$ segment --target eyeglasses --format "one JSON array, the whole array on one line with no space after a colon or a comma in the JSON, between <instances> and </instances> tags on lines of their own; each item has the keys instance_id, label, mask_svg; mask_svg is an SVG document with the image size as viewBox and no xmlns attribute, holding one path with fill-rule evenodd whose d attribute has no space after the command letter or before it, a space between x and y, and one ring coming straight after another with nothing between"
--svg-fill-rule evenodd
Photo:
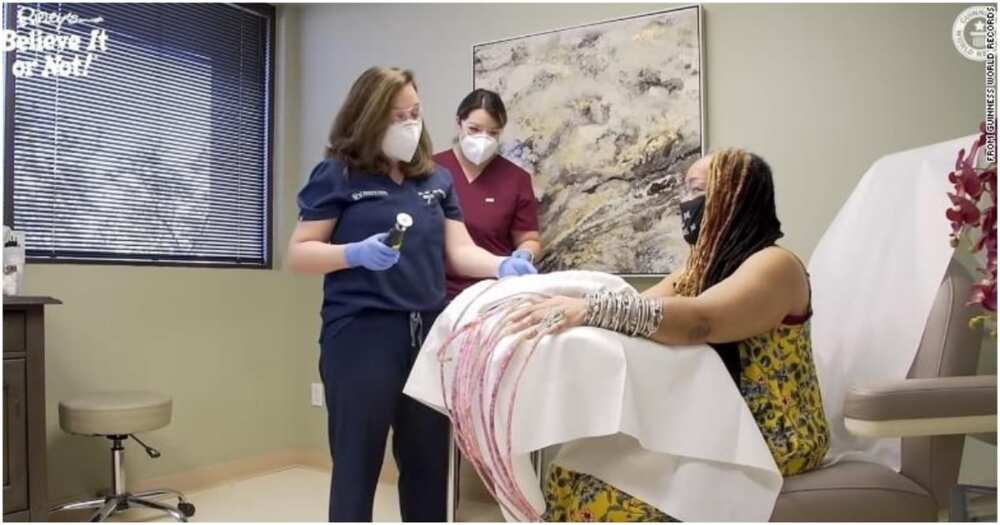
<instances>
[{"instance_id":1,"label":"eyeglasses","mask_svg":"<svg viewBox=\"0 0 1000 525\"><path fill-rule=\"evenodd\" d=\"M392 123L404 122L408 120L420 120L422 116L422 109L419 103L409 108L393 108L391 115Z\"/></svg>"}]
</instances>

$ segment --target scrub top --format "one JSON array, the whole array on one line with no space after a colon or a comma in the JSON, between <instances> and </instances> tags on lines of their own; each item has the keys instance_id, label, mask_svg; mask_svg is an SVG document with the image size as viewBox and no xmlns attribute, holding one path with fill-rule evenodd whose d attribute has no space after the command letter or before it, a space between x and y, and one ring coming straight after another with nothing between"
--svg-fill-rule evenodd
<instances>
[{"instance_id":1,"label":"scrub top","mask_svg":"<svg viewBox=\"0 0 1000 525\"><path fill-rule=\"evenodd\" d=\"M453 150L447 150L434 155L434 161L451 172L453 185L465 214L465 224L475 244L498 256L508 256L515 248L512 231L539 231L538 208L529 173L507 159L500 156L494 157L480 175L471 184L467 179ZM447 298L452 299L465 289L482 280L449 273L447 277Z\"/></svg>"},{"instance_id":2,"label":"scrub top","mask_svg":"<svg viewBox=\"0 0 1000 525\"><path fill-rule=\"evenodd\" d=\"M413 224L406 232L400 251L399 263L384 271L372 271L359 266L329 273L324 277L324 296L322 310L323 327L319 340L336 331L363 309L373 309L410 312L432 311L443 308L445 299L445 219L462 220L462 215L449 172L438 166L425 178L407 178L399 185L386 175L350 169L339 160L329 159L321 162L314 168L307 183L298 196L301 221L337 219L329 243L343 244L361 241L375 234L386 232L393 228L397 213L406 212L413 218Z\"/></svg>"}]
</instances>

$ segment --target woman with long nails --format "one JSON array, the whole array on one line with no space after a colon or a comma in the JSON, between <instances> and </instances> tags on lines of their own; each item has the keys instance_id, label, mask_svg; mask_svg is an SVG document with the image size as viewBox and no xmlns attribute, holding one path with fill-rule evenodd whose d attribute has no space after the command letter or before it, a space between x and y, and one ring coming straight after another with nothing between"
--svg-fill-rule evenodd
<instances>
[{"instance_id":1,"label":"woman with long nails","mask_svg":"<svg viewBox=\"0 0 1000 525\"><path fill-rule=\"evenodd\" d=\"M531 337L586 324L673 345L709 344L718 353L747 403L782 475L791 476L817 468L828 450L829 434L811 350L809 320L812 314L809 278L801 262L793 253L775 244L782 234L775 209L773 181L769 165L758 156L738 149L726 149L699 160L689 169L685 181L686 193L680 205L685 239L693 245L685 270L671 275L641 295L598 292L582 298L561 296L537 301L512 319L511 331L523 330ZM674 521L665 509L658 509L594 477L552 465L546 483L547 519L551 521Z\"/></svg>"}]
</instances>

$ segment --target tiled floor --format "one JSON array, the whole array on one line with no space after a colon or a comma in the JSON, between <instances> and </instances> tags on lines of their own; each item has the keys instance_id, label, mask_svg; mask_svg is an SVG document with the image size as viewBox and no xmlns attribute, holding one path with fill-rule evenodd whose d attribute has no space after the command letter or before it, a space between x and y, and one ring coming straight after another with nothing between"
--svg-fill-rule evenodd
<instances>
[{"instance_id":1,"label":"tiled floor","mask_svg":"<svg viewBox=\"0 0 1000 525\"><path fill-rule=\"evenodd\" d=\"M326 522L329 490L329 473L316 469L301 467L294 467L197 492L187 494L188 499L198 508L192 522ZM376 493L374 520L380 522L395 522L400 520L396 485L387 483L380 483ZM472 501L462 501L459 512L459 521L503 521L496 505L488 502ZM144 509L134 509L115 516L112 521L144 521L169 522L173 520Z\"/></svg>"}]
</instances>

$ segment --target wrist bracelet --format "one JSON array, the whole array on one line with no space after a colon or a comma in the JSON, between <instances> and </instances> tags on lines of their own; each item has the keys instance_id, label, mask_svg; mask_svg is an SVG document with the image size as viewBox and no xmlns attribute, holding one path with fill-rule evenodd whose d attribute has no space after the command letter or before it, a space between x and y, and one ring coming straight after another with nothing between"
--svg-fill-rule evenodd
<instances>
[{"instance_id":1,"label":"wrist bracelet","mask_svg":"<svg viewBox=\"0 0 1000 525\"><path fill-rule=\"evenodd\" d=\"M597 290L588 293L585 297L587 308L584 323L589 326L593 326L623 333L627 335L649 337L655 333L663 319L663 310L661 300L646 298L634 293L617 294L606 290Z\"/></svg>"}]
</instances>

